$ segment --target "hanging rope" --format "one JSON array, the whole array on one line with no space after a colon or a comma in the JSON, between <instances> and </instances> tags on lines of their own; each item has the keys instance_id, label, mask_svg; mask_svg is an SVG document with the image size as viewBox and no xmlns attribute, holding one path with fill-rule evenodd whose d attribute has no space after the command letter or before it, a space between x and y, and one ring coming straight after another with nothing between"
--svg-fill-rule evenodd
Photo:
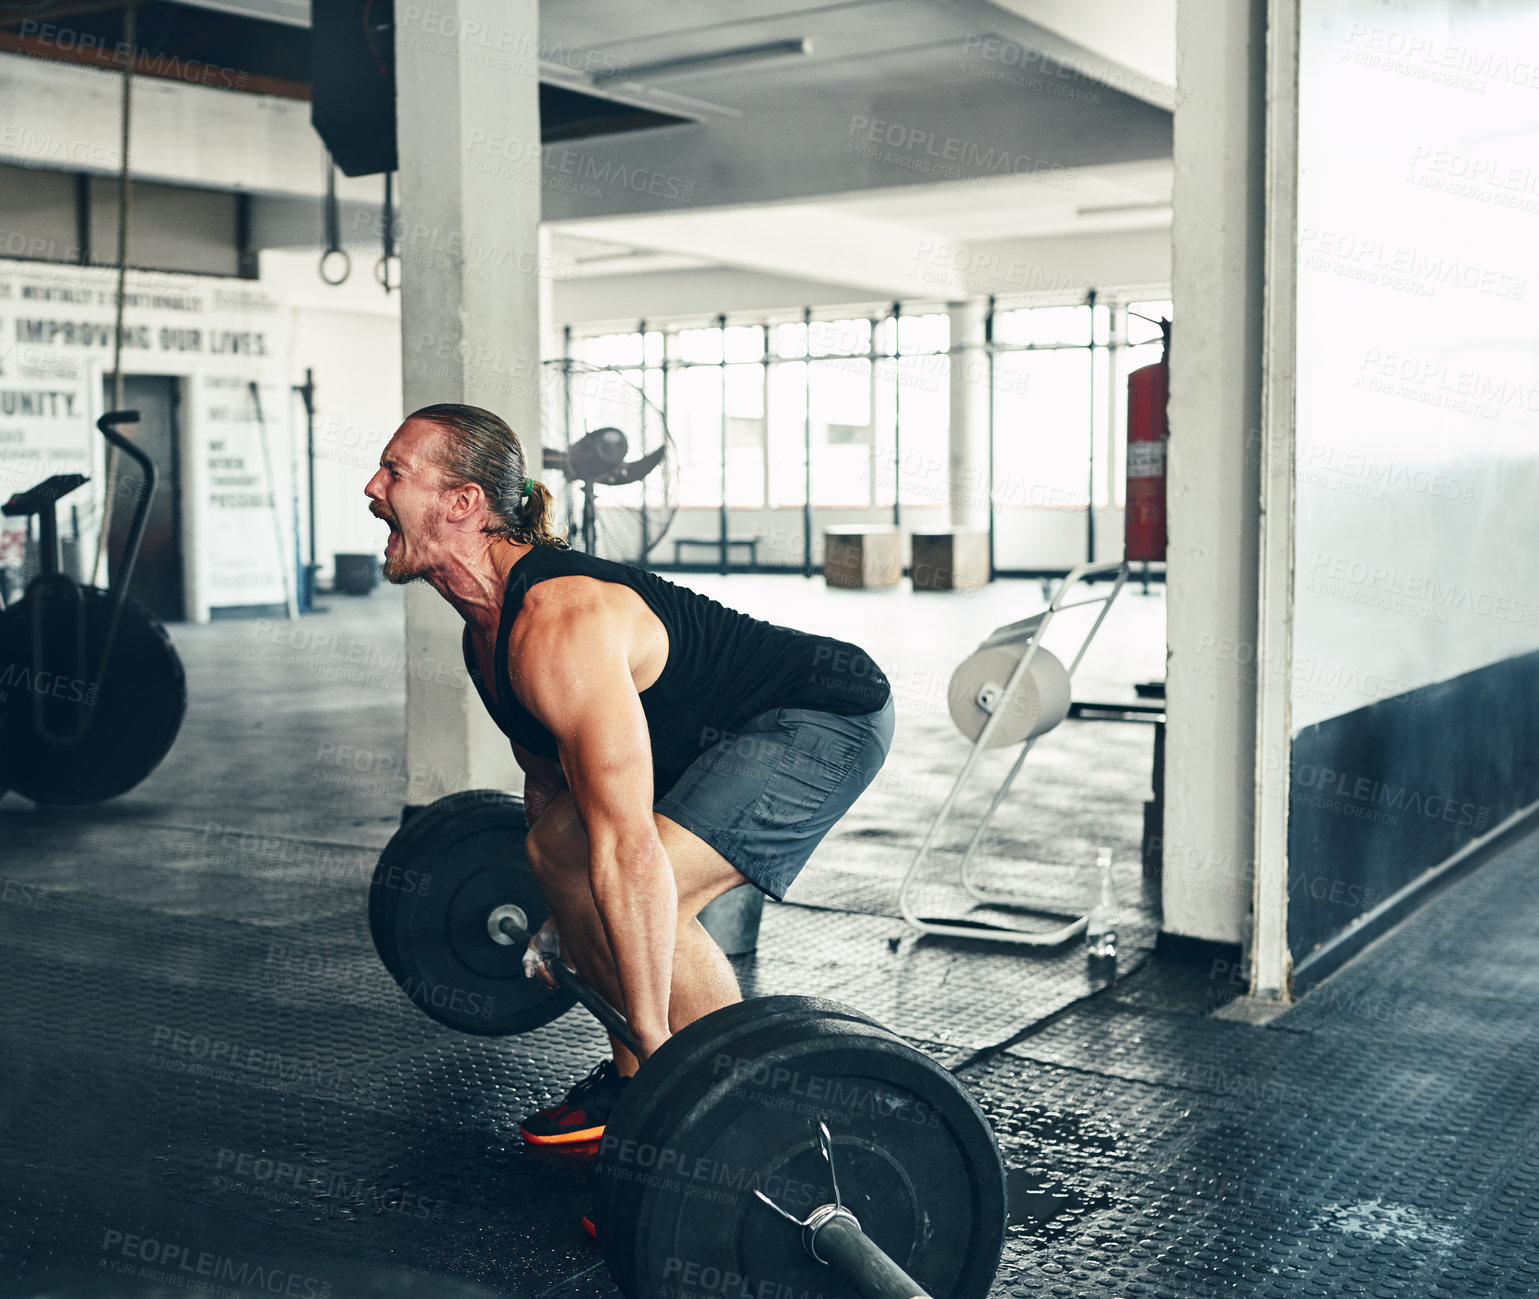
<instances>
[{"instance_id":1,"label":"hanging rope","mask_svg":"<svg viewBox=\"0 0 1539 1299\"><path fill-rule=\"evenodd\" d=\"M113 410L123 410L125 401L122 355L131 198L130 183L130 133L133 77L136 52L136 0L125 5L123 42L128 51L121 85L121 112L120 167L118 180L117 271L113 363ZM105 476L105 496L90 585L97 585L110 531L116 490L118 454L115 446L108 446Z\"/></svg>"},{"instance_id":2,"label":"hanging rope","mask_svg":"<svg viewBox=\"0 0 1539 1299\"><path fill-rule=\"evenodd\" d=\"M382 211L382 254L376 265L376 278L388 294L398 289L400 284L399 262L396 253L394 225L393 173L388 171L384 173L384 195Z\"/></svg>"},{"instance_id":3,"label":"hanging rope","mask_svg":"<svg viewBox=\"0 0 1539 1299\"><path fill-rule=\"evenodd\" d=\"M326 193L323 207L323 221L326 246L319 263L319 276L327 285L336 286L346 281L350 274L350 256L342 245L340 230L340 216L335 188L336 170L334 161L328 151ZM331 260L335 257L340 257L340 265Z\"/></svg>"}]
</instances>

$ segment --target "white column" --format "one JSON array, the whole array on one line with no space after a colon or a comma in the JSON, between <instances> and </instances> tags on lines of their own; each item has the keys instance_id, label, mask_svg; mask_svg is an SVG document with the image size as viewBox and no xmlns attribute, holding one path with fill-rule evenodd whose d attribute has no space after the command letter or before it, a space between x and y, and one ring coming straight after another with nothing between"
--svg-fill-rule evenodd
<instances>
[{"instance_id":1,"label":"white column","mask_svg":"<svg viewBox=\"0 0 1539 1299\"><path fill-rule=\"evenodd\" d=\"M1288 939L1288 828L1291 762L1296 484L1295 425L1298 229L1299 8L1296 0L1268 0L1265 299L1262 348L1263 378L1261 417L1256 441L1259 470L1260 508L1255 782L1256 794L1254 921L1250 958L1252 994L1278 1000L1289 1000L1291 957Z\"/></svg>"},{"instance_id":2,"label":"white column","mask_svg":"<svg viewBox=\"0 0 1539 1299\"><path fill-rule=\"evenodd\" d=\"M1260 418L1262 293L1265 0L1178 0L1178 93L1174 130L1173 293L1177 316L1171 352L1169 475L1167 734L1165 781L1163 903L1166 932L1220 942L1249 940L1254 840L1256 687L1255 665L1260 477L1252 439Z\"/></svg>"},{"instance_id":3,"label":"white column","mask_svg":"<svg viewBox=\"0 0 1539 1299\"><path fill-rule=\"evenodd\" d=\"M988 359L983 349L988 308L986 301L969 301L949 304L951 360L949 386L950 412L949 435L949 456L951 523L956 526L988 526L988 446L989 374Z\"/></svg>"},{"instance_id":4,"label":"white column","mask_svg":"<svg viewBox=\"0 0 1539 1299\"><path fill-rule=\"evenodd\" d=\"M456 401L487 407L505 418L519 435L534 466L540 463L539 427L540 331L540 133L537 72L538 12L536 0L429 0L396 23L399 184L401 209L403 392L406 412L433 402ZM408 804L421 805L459 787L522 787L506 741L493 726L462 668L461 620L432 589L416 583L406 596ZM479 60L474 53L487 47L514 51L506 58ZM463 33L479 33L474 43L461 45Z\"/></svg>"},{"instance_id":5,"label":"white column","mask_svg":"<svg viewBox=\"0 0 1539 1299\"><path fill-rule=\"evenodd\" d=\"M1128 317L1127 304L1115 299L1107 300L1108 339L1116 345L1106 348L1106 422L1103 448L1098 452L1107 471L1108 489L1106 511L1118 534L1122 533L1125 502L1118 502L1119 485L1125 490L1126 377L1127 369L1125 364ZM1120 540L1106 544L1107 557L1121 547Z\"/></svg>"}]
</instances>

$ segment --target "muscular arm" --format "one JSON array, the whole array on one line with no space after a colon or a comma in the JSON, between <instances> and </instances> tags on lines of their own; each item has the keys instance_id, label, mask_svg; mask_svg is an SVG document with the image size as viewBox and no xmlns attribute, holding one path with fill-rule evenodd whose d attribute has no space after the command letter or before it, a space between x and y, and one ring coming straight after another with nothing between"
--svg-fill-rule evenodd
<instances>
[{"instance_id":1,"label":"muscular arm","mask_svg":"<svg viewBox=\"0 0 1539 1299\"><path fill-rule=\"evenodd\" d=\"M557 740L560 762L590 843L590 881L599 916L614 954L628 1018L645 1055L668 1037L668 1007L677 923L677 886L654 822L650 738L630 664L629 634L624 617L601 602L537 601L527 598L516 641L510 645L510 666L520 699Z\"/></svg>"},{"instance_id":2,"label":"muscular arm","mask_svg":"<svg viewBox=\"0 0 1539 1299\"><path fill-rule=\"evenodd\" d=\"M538 756L514 743L512 747L516 759L525 773L524 803L527 823L531 828L542 814L552 798L567 787L564 772L558 763Z\"/></svg>"}]
</instances>

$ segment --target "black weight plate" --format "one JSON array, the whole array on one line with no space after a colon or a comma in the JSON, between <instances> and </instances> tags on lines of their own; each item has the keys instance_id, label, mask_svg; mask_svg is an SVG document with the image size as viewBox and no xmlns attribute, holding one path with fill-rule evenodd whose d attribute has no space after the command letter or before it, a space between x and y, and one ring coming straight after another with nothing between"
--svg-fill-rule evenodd
<instances>
[{"instance_id":1,"label":"black weight plate","mask_svg":"<svg viewBox=\"0 0 1539 1299\"><path fill-rule=\"evenodd\" d=\"M655 1152L658 1144L648 1136L660 1106L690 1103L688 1098L700 1094L717 1057L750 1026L776 1025L779 1031L795 1031L793 1026L822 1019L851 1019L864 1024L874 1023L860 1012L836 1002L804 996L780 995L747 1000L718 1010L676 1033L653 1055L624 1092L607 1125L593 1182L593 1219L601 1242L626 1241L634 1236L634 1215L639 1203L633 1188L639 1159L633 1152L637 1146ZM631 1258L625 1250L606 1248L606 1256L617 1284L632 1292Z\"/></svg>"},{"instance_id":2,"label":"black weight plate","mask_svg":"<svg viewBox=\"0 0 1539 1299\"><path fill-rule=\"evenodd\" d=\"M833 1198L825 1162L816 1147L816 1120L824 1116L839 1141L845 1134L851 1104L890 1123L906 1115L929 1120L932 1114L891 1086L889 1074L877 1068L878 1086L868 1077L853 1081L850 1060L857 1056L847 1040L836 1040L836 1056L809 1070L788 1063L779 1049L793 1043L796 1052L838 1033L876 1033L889 1045L897 1040L869 1021L813 1015L792 1024L750 1025L717 1046L717 1057L698 1066L655 1107L642 1141L672 1152L670 1166L705 1171L675 1186L673 1195L639 1199L621 1239L640 1243L658 1224L656 1215L712 1219L705 1239L730 1239L742 1225L770 1229L769 1269L751 1273L755 1282L776 1278L798 1261L807 1262L796 1232L750 1195L756 1185L799 1218ZM891 1230L891 1221L873 1222L848 1184L851 1157L836 1149L843 1198L881 1246L903 1266L923 1216L916 1211ZM863 1144L855 1164L868 1191L874 1183L882 1209L894 1214L905 1206L905 1196L894 1194L893 1177L905 1184L908 1205L917 1200L903 1159L920 1160L921 1146L908 1141L901 1157L886 1156L884 1168L860 1167L875 1148ZM702 1256L699 1245L668 1231L665 1248L643 1244L631 1265L631 1276L668 1278L668 1267L720 1265ZM730 1153L699 1154L699 1134L690 1132L715 1103L735 1109L746 1128L737 1133ZM787 1171L778 1150L787 1135L801 1162ZM721 1103L710 1098L722 1078L731 1082ZM756 1147L743 1143L744 1133L769 1139ZM745 1268L754 1264L739 1249L736 1260ZM935 1065L920 1056L926 1074ZM771 1225L759 1220L759 1213L770 1215ZM641 1284L635 1294L654 1293ZM890 1134L889 1146L903 1133Z\"/></svg>"},{"instance_id":3,"label":"black weight plate","mask_svg":"<svg viewBox=\"0 0 1539 1299\"><path fill-rule=\"evenodd\" d=\"M747 1179L762 1178L766 1193L800 1217L833 1198L826 1164L817 1145L813 1111L822 1107L831 1130L844 1200L872 1239L938 1299L984 1299L995 1276L1006 1225L1005 1173L991 1132L965 1092L945 1070L880 1029L818 1026L819 1047L805 1041L785 1051L766 1033L741 1043L756 1068L714 1110L703 1104L658 1128L685 1160L696 1149L712 1168L727 1168L726 1213L706 1230L698 1214L655 1200L649 1213L638 1214L638 1232L650 1252L642 1274L665 1279L669 1259L701 1257L710 1248L735 1261L742 1275L782 1277L782 1264L800 1263L810 1284L822 1270L805 1257L799 1234L751 1196ZM722 1250L723 1228L731 1246ZM789 1082L771 1074L783 1069ZM734 1169L745 1179L739 1190Z\"/></svg>"},{"instance_id":4,"label":"black weight plate","mask_svg":"<svg viewBox=\"0 0 1539 1299\"><path fill-rule=\"evenodd\" d=\"M683 1105L690 1089L656 1115L650 1131L659 1151L670 1151L679 1176L640 1187L630 1235L632 1294L652 1296L674 1283L732 1273L747 1278L750 1291L765 1283L830 1295L853 1295L855 1291L805 1254L798 1231L750 1195L759 1186L799 1218L832 1198L826 1165L817 1146L814 1124L821 1110L832 1131L844 1200L872 1239L938 1299L983 1299L994 1277L1006 1225L1003 1171L992 1136L970 1100L943 1070L878 1028L824 1023L791 1027L792 1040L778 1027L751 1031L727 1047L755 1071L733 1082L730 1070L711 1070L715 1083Z\"/></svg>"},{"instance_id":5,"label":"black weight plate","mask_svg":"<svg viewBox=\"0 0 1539 1299\"><path fill-rule=\"evenodd\" d=\"M649 1299L671 1288L709 1286L709 1277L735 1275L751 1293L766 1282L778 1293L820 1292L831 1299L856 1294L846 1282L804 1253L799 1231L759 1202L751 1191L761 1189L799 1218L832 1198L826 1165L818 1148L815 1124L821 1116L831 1129L843 1200L875 1242L937 1299L984 1299L995 1276L1006 1224L1005 1178L996 1143L974 1101L947 1071L882 1028L848 1012L741 1024L657 1097L632 1149L609 1141L609 1177L629 1183L630 1210L613 1215L617 1231L601 1238L618 1284L637 1299Z\"/></svg>"},{"instance_id":6,"label":"black weight plate","mask_svg":"<svg viewBox=\"0 0 1539 1299\"><path fill-rule=\"evenodd\" d=\"M458 1031L490 1036L512 1035L539 1027L565 1012L576 1000L569 994L523 976L523 946L497 943L487 930L487 918L496 906L510 903L523 909L531 932L543 924L549 912L530 872L524 850L526 826L521 800L492 791L472 791L440 800L411 819L384 850L371 883L369 921L377 951L398 985L428 1016Z\"/></svg>"},{"instance_id":7,"label":"black weight plate","mask_svg":"<svg viewBox=\"0 0 1539 1299\"><path fill-rule=\"evenodd\" d=\"M644 1200L634 1191L637 1179L649 1176L648 1163L655 1167L664 1150L669 1150L668 1137L680 1114L689 1111L709 1089L712 1074L720 1074L723 1060L740 1060L745 1031L767 1031L778 1037L807 1032L820 1022L846 1020L873 1027L875 1022L851 1008L827 1000L796 996L780 996L750 1000L714 1013L672 1038L647 1064L623 1097L606 1130L594 1185L594 1218L613 1275L620 1288L631 1295L648 1293L636 1283L635 1250L624 1245L637 1237L636 1219Z\"/></svg>"},{"instance_id":8,"label":"black weight plate","mask_svg":"<svg viewBox=\"0 0 1539 1299\"><path fill-rule=\"evenodd\" d=\"M112 654L100 681L93 680L109 618L111 598L98 588L83 588L86 628L85 679L80 675L73 647L76 627L72 606L53 598L45 607L45 663L33 665L31 596L0 612L0 781L41 805L61 806L93 804L121 795L143 781L169 752L185 714L187 694L184 668L166 630L140 602L125 600ZM76 703L94 693L97 703L87 732L78 743L55 746L36 730L34 698L45 695L45 721L57 733L73 730L77 716Z\"/></svg>"},{"instance_id":9,"label":"black weight plate","mask_svg":"<svg viewBox=\"0 0 1539 1299\"><path fill-rule=\"evenodd\" d=\"M514 797L501 790L476 789L449 794L418 810L399 827L382 851L374 876L377 881L386 877L392 868L399 870L411 869L415 844L424 836L439 833L448 820L468 809L483 804L501 805ZM390 888L370 888L369 919L371 934L382 962L393 976L398 976L394 952L391 911L396 900Z\"/></svg>"},{"instance_id":10,"label":"black weight plate","mask_svg":"<svg viewBox=\"0 0 1539 1299\"><path fill-rule=\"evenodd\" d=\"M781 995L748 1000L730 1005L703 1017L671 1037L650 1059L625 1090L607 1124L593 1183L593 1219L600 1239L626 1238L631 1229L628 1216L636 1201L629 1191L630 1180L619 1154L626 1141L640 1142L660 1099L676 1094L681 1081L716 1056L718 1044L730 1040L747 1023L783 1022L820 1014L852 1012L837 1003L803 996Z\"/></svg>"}]
</instances>

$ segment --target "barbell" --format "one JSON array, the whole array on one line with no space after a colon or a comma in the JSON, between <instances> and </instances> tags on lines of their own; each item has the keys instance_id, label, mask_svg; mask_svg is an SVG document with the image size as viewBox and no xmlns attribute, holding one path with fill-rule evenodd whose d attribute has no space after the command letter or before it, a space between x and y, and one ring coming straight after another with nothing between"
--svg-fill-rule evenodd
<instances>
[{"instance_id":1,"label":"barbell","mask_svg":"<svg viewBox=\"0 0 1539 1299\"><path fill-rule=\"evenodd\" d=\"M624 1089L600 1141L593 1183L593 1223L616 1285L634 1299L685 1293L819 1294L832 1299L984 1299L998 1266L1006 1224L1005 1177L997 1143L977 1104L949 1071L856 1009L810 996L752 998L708 1014L667 1039ZM557 959L545 962L557 986L524 976L523 959L529 937L549 915L523 853L526 824L521 800L497 791L466 791L440 800L412 817L385 847L370 886L369 927L381 959L401 990L430 1017L458 1031L502 1036L538 1029L579 1001L622 1042L632 1043L625 1017Z\"/></svg>"}]
</instances>

